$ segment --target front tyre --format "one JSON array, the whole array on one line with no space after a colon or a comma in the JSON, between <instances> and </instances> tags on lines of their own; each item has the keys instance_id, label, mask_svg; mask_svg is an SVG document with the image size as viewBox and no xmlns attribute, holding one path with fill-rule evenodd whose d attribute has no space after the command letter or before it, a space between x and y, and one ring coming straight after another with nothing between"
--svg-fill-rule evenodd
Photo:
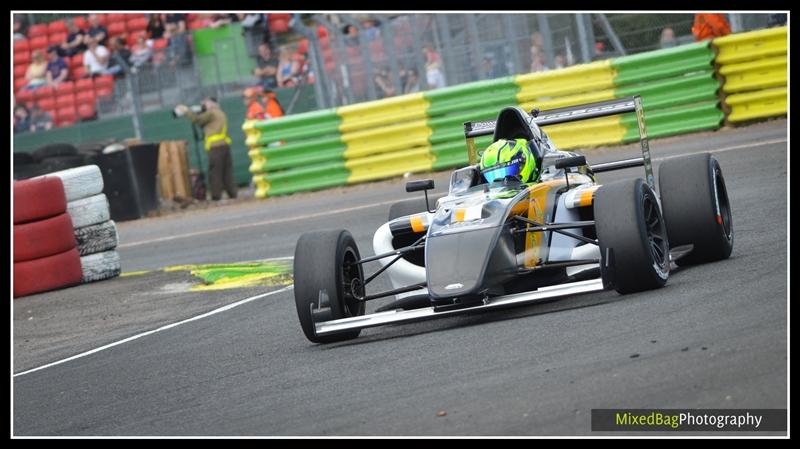
<instances>
[{"instance_id":1,"label":"front tyre","mask_svg":"<svg viewBox=\"0 0 800 449\"><path fill-rule=\"evenodd\" d=\"M619 181L601 186L596 192L594 202L594 213L596 230L601 252L601 272L605 283L610 283L621 295L663 287L668 278L670 265L667 232L661 210L655 193L649 185L640 179ZM610 254L613 260L607 260Z\"/></svg>"},{"instance_id":2,"label":"front tyre","mask_svg":"<svg viewBox=\"0 0 800 449\"><path fill-rule=\"evenodd\" d=\"M314 343L327 343L352 339L360 335L360 330L317 337L313 321L325 321L363 315L365 311L365 302L356 299L356 295L363 296L363 283L364 279L362 266L354 263L361 259L357 246L351 234L345 230L314 232L303 234L297 242L294 258L294 296L299 320L305 336Z\"/></svg>"}]
</instances>

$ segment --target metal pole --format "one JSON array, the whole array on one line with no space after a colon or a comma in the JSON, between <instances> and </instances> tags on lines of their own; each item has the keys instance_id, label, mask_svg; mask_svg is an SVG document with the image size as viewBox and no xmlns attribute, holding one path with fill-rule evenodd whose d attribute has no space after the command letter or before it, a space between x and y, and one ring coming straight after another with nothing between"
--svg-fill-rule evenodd
<instances>
[{"instance_id":1,"label":"metal pole","mask_svg":"<svg viewBox=\"0 0 800 449\"><path fill-rule=\"evenodd\" d=\"M132 96L132 103L133 108L132 121L134 129L134 134L137 139L142 140L142 135L140 117L141 111L141 107L139 95L138 84L139 77L138 74L133 74L129 71L127 71L125 79ZM136 83L132 82L134 77L136 78Z\"/></svg>"},{"instance_id":2,"label":"metal pole","mask_svg":"<svg viewBox=\"0 0 800 449\"><path fill-rule=\"evenodd\" d=\"M418 14L411 14L410 21L415 63L417 71L417 77L420 83L420 87L422 91L429 89L425 68L425 62L422 51L422 46L418 32L419 29L417 21Z\"/></svg>"},{"instance_id":3,"label":"metal pole","mask_svg":"<svg viewBox=\"0 0 800 449\"><path fill-rule=\"evenodd\" d=\"M611 42L617 52L622 56L626 55L626 52L619 39L614 31L605 15L606 14L599 13L594 15L599 19L601 26Z\"/></svg>"},{"instance_id":4,"label":"metal pole","mask_svg":"<svg viewBox=\"0 0 800 449\"><path fill-rule=\"evenodd\" d=\"M523 72L518 49L516 39L512 32L515 28L513 26L513 20L511 14L503 14L504 32L510 49L512 66L511 74L521 73Z\"/></svg>"},{"instance_id":5,"label":"metal pole","mask_svg":"<svg viewBox=\"0 0 800 449\"><path fill-rule=\"evenodd\" d=\"M314 84L315 97L318 109L323 109L327 108L325 99L324 86L327 76L324 71L324 57L322 56L321 47L318 41L318 37L313 30L305 26L302 22L298 20L294 27L309 40L309 53L312 70L316 78Z\"/></svg>"},{"instance_id":6,"label":"metal pole","mask_svg":"<svg viewBox=\"0 0 800 449\"><path fill-rule=\"evenodd\" d=\"M732 33L735 33L743 31L742 21L741 18L741 14L735 13L729 13L728 15Z\"/></svg>"},{"instance_id":7,"label":"metal pole","mask_svg":"<svg viewBox=\"0 0 800 449\"><path fill-rule=\"evenodd\" d=\"M582 14L575 14L575 20L577 27L578 34L578 38L580 45L581 55L581 59L584 64L590 62L590 54L588 42L588 38L585 25ZM555 67L554 62L552 67Z\"/></svg>"},{"instance_id":8,"label":"metal pole","mask_svg":"<svg viewBox=\"0 0 800 449\"><path fill-rule=\"evenodd\" d=\"M353 103L352 91L349 88L349 73L346 62L347 60L347 54L339 35L338 27L326 19L322 15L318 14L313 16L314 20L328 28L330 37L333 42L334 59L341 71L342 81L343 86L342 91L342 99L345 104ZM339 101L333 101L332 104L336 105Z\"/></svg>"},{"instance_id":9,"label":"metal pole","mask_svg":"<svg viewBox=\"0 0 800 449\"><path fill-rule=\"evenodd\" d=\"M467 26L467 36L470 42L469 43L470 49L473 56L473 66L476 70L478 79L482 80L486 78L481 67L482 59L481 51L477 26L474 14L468 14L465 15Z\"/></svg>"},{"instance_id":10,"label":"metal pole","mask_svg":"<svg viewBox=\"0 0 800 449\"><path fill-rule=\"evenodd\" d=\"M392 73L392 83L395 89L396 95L401 95L403 92L403 87L401 82L394 44L394 34L391 22L387 16L380 28L384 41L384 45L389 64L391 75Z\"/></svg>"},{"instance_id":11,"label":"metal pole","mask_svg":"<svg viewBox=\"0 0 800 449\"><path fill-rule=\"evenodd\" d=\"M447 19L445 15L440 14L435 16L435 19L438 23L438 27L441 32L441 36L442 46L444 51L439 51L439 53L442 57L444 68L444 77L447 85L453 84L454 78L454 73L452 65L452 54L453 56L451 37Z\"/></svg>"},{"instance_id":12,"label":"metal pole","mask_svg":"<svg viewBox=\"0 0 800 449\"><path fill-rule=\"evenodd\" d=\"M586 28L587 37L589 45L589 52L590 60L593 60L596 55L596 49L595 45L596 39L590 14L580 14L583 18Z\"/></svg>"},{"instance_id":13,"label":"metal pole","mask_svg":"<svg viewBox=\"0 0 800 449\"><path fill-rule=\"evenodd\" d=\"M375 87L374 72L371 57L367 40L365 35L363 26L359 23L346 15L341 16L343 22L356 28L358 32L358 39L362 55L362 59L366 74L366 82L368 98L371 101L377 99L377 92Z\"/></svg>"},{"instance_id":14,"label":"metal pole","mask_svg":"<svg viewBox=\"0 0 800 449\"><path fill-rule=\"evenodd\" d=\"M547 14L538 14L537 19L539 31L542 36L547 66L549 67L553 64L554 58L552 35L549 25L549 19Z\"/></svg>"}]
</instances>

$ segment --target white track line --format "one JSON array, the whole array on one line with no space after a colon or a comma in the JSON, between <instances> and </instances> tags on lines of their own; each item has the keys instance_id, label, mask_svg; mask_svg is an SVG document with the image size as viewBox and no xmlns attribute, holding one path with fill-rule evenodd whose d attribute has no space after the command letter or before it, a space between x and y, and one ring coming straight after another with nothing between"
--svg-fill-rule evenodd
<instances>
[{"instance_id":1,"label":"white track line","mask_svg":"<svg viewBox=\"0 0 800 449\"><path fill-rule=\"evenodd\" d=\"M217 314L234 308L249 302L269 296L287 291L292 289L294 285L290 285L281 289L250 297L227 305L185 320L170 324L111 343L70 357L35 368L12 375L15 377L34 372L93 354L134 340L184 324Z\"/></svg>"}]
</instances>

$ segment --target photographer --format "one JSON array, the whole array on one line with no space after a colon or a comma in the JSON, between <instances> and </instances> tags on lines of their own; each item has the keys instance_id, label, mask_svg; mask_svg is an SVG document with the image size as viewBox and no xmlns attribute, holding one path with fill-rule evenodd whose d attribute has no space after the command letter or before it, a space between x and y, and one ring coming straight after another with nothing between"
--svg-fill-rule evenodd
<instances>
[{"instance_id":1,"label":"photographer","mask_svg":"<svg viewBox=\"0 0 800 449\"><path fill-rule=\"evenodd\" d=\"M217 201L221 199L223 186L230 199L237 198L237 188L234 177L232 158L230 150L231 140L227 133L227 118L214 97L207 97L203 101L199 111L182 104L175 107L175 116L185 116L203 129L205 137L205 148L208 153L208 159L209 163L208 172L212 200Z\"/></svg>"}]
</instances>

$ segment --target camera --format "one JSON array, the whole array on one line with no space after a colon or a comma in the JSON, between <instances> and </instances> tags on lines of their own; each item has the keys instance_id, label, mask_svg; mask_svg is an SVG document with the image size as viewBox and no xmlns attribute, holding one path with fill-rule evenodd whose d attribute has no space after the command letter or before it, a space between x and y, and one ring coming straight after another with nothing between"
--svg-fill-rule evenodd
<instances>
[{"instance_id":1,"label":"camera","mask_svg":"<svg viewBox=\"0 0 800 449\"><path fill-rule=\"evenodd\" d=\"M198 113L205 112L206 109L204 105L192 105L194 106L189 106L188 109L195 113ZM173 109L172 113L174 118L182 117L185 114L179 110L177 106Z\"/></svg>"}]
</instances>

